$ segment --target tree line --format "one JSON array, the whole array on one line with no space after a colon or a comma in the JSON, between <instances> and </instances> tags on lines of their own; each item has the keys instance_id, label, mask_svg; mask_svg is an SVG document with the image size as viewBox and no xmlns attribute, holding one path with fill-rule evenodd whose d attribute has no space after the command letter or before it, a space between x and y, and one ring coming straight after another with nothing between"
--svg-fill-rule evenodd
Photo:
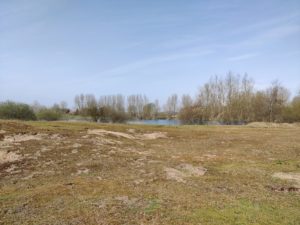
<instances>
[{"instance_id":1,"label":"tree line","mask_svg":"<svg viewBox=\"0 0 300 225\"><path fill-rule=\"evenodd\" d=\"M240 76L229 73L224 77L219 77L217 76L211 77L209 81L200 87L197 97L193 99L188 95L182 96L182 108L180 109L179 116L180 120L184 123L191 124L200 124L205 123L208 121L218 121L227 124L231 124L246 123L255 121L274 122L293 122L300 121L300 92L289 102L290 92L277 81L272 82L272 84L264 90L255 90L253 79L249 78L247 74Z\"/></svg>"},{"instance_id":2,"label":"tree line","mask_svg":"<svg viewBox=\"0 0 300 225\"><path fill-rule=\"evenodd\" d=\"M74 97L75 110L71 110L67 107L67 103L63 101L59 104L55 104L51 107L45 107L36 102L30 106L26 104L13 102L9 101L0 103L0 118L5 119L40 120L54 120L76 118L89 118L93 121L98 122L116 122L120 123L130 120L157 119L178 119L184 124L204 124L210 121L217 121L226 124L237 124L246 123L254 121L279 122L300 122L300 92L290 100L290 92L277 81L272 82L270 86L263 90L256 90L254 81L246 74L242 76L233 74L229 72L225 77L214 76L210 78L208 82L202 85L194 98L189 95L182 95L180 100L177 94L173 94L166 100L165 104L161 105L158 100L150 101L147 96L140 94L131 95L126 97L120 94L114 95L105 95L97 98L92 94L80 94Z\"/></svg>"},{"instance_id":3,"label":"tree line","mask_svg":"<svg viewBox=\"0 0 300 225\"><path fill-rule=\"evenodd\" d=\"M76 106L75 114L91 117L96 123L97 121L104 122L123 122L130 119L132 120L151 119L157 119L164 116L160 109L159 101L155 99L155 102L149 102L149 99L144 95L137 94L128 96L127 99L121 94L115 95L108 95L102 96L97 100L95 96L91 94L83 95L85 94L80 94L75 97L75 108Z\"/></svg>"}]
</instances>

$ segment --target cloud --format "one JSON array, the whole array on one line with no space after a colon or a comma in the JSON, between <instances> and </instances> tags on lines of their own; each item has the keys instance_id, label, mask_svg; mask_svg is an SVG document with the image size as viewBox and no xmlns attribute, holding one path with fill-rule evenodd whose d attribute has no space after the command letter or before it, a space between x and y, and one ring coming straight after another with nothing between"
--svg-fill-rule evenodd
<instances>
[{"instance_id":1,"label":"cloud","mask_svg":"<svg viewBox=\"0 0 300 225\"><path fill-rule=\"evenodd\" d=\"M265 31L271 29L278 27L286 26L292 23L297 23L297 22L299 19L300 13L291 13L290 15L276 16L275 18L271 18L267 20L260 21L255 23L251 23L250 25L243 26L233 29L235 30L230 31L231 34L242 34L246 32L256 32L259 30Z\"/></svg>"},{"instance_id":2,"label":"cloud","mask_svg":"<svg viewBox=\"0 0 300 225\"><path fill-rule=\"evenodd\" d=\"M232 57L227 58L228 61L239 61L249 59L254 57L258 55L258 53L248 53L250 54L245 54Z\"/></svg>"},{"instance_id":3,"label":"cloud","mask_svg":"<svg viewBox=\"0 0 300 225\"><path fill-rule=\"evenodd\" d=\"M279 39L284 38L286 37L300 32L300 26L298 25L283 25L285 26L276 27L272 29L268 30L256 38L260 39Z\"/></svg>"},{"instance_id":4,"label":"cloud","mask_svg":"<svg viewBox=\"0 0 300 225\"><path fill-rule=\"evenodd\" d=\"M137 41L129 43L122 47L120 48L125 49L129 49L141 47L144 45L145 45L145 41Z\"/></svg>"},{"instance_id":5,"label":"cloud","mask_svg":"<svg viewBox=\"0 0 300 225\"><path fill-rule=\"evenodd\" d=\"M131 63L126 64L118 67L113 68L109 70L103 71L102 74L118 74L130 72L141 68L147 67L151 65L157 64L165 62L173 61L186 58L194 57L198 57L208 55L213 53L215 51L209 50L205 50L207 51L191 52L173 53L154 57L136 61Z\"/></svg>"}]
</instances>

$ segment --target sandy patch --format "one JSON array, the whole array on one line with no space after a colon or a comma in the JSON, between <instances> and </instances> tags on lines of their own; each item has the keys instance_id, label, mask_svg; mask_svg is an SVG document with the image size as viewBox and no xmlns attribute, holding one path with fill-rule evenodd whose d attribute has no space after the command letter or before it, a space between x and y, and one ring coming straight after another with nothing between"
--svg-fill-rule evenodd
<instances>
[{"instance_id":1,"label":"sandy patch","mask_svg":"<svg viewBox=\"0 0 300 225\"><path fill-rule=\"evenodd\" d=\"M117 137L121 137L129 139L134 139L136 138L132 135L121 132L107 131L108 130L98 129L91 129L86 132L90 135L92 134L97 135L108 135L106 134L112 135Z\"/></svg>"},{"instance_id":2,"label":"sandy patch","mask_svg":"<svg viewBox=\"0 0 300 225\"><path fill-rule=\"evenodd\" d=\"M87 174L89 173L89 169L85 168L84 169L80 169L77 171L77 175L86 174Z\"/></svg>"},{"instance_id":3,"label":"sandy patch","mask_svg":"<svg viewBox=\"0 0 300 225\"><path fill-rule=\"evenodd\" d=\"M44 147L41 148L41 152L46 152L52 150L49 148L44 146Z\"/></svg>"},{"instance_id":4,"label":"sandy patch","mask_svg":"<svg viewBox=\"0 0 300 225\"><path fill-rule=\"evenodd\" d=\"M21 159L21 156L13 152L9 152L1 150L0 151L0 164L3 164L4 163L17 161Z\"/></svg>"},{"instance_id":5,"label":"sandy patch","mask_svg":"<svg viewBox=\"0 0 300 225\"><path fill-rule=\"evenodd\" d=\"M189 164L182 164L177 167L182 170L187 176L203 176L207 171L207 169L203 167L196 167Z\"/></svg>"},{"instance_id":6,"label":"sandy patch","mask_svg":"<svg viewBox=\"0 0 300 225\"><path fill-rule=\"evenodd\" d=\"M167 138L167 136L165 132L155 132L151 133L147 133L140 135L140 138L143 140L152 140L160 138Z\"/></svg>"},{"instance_id":7,"label":"sandy patch","mask_svg":"<svg viewBox=\"0 0 300 225\"><path fill-rule=\"evenodd\" d=\"M137 130L131 128L127 130L129 133L133 133L133 135L136 131Z\"/></svg>"},{"instance_id":8,"label":"sandy patch","mask_svg":"<svg viewBox=\"0 0 300 225\"><path fill-rule=\"evenodd\" d=\"M196 177L203 176L207 171L207 169L203 167L196 167L192 165L188 164L182 164L178 166L176 168L165 168L167 179L171 180L175 180L175 181L184 183L186 182L185 178L192 177Z\"/></svg>"},{"instance_id":9,"label":"sandy patch","mask_svg":"<svg viewBox=\"0 0 300 225\"><path fill-rule=\"evenodd\" d=\"M204 154L205 155L202 155L208 159L212 159L217 157L217 155L215 154Z\"/></svg>"},{"instance_id":10,"label":"sandy patch","mask_svg":"<svg viewBox=\"0 0 300 225\"><path fill-rule=\"evenodd\" d=\"M178 182L182 182L184 183L187 182L183 179L187 176L184 173L176 169L172 168L165 168L166 175L168 180L174 180Z\"/></svg>"},{"instance_id":11,"label":"sandy patch","mask_svg":"<svg viewBox=\"0 0 300 225\"><path fill-rule=\"evenodd\" d=\"M256 128L276 128L283 127L288 128L299 127L299 125L295 123L279 123L263 122L253 122L248 124L245 126Z\"/></svg>"},{"instance_id":12,"label":"sandy patch","mask_svg":"<svg viewBox=\"0 0 300 225\"><path fill-rule=\"evenodd\" d=\"M20 179L25 180L26 180L34 178L41 176L41 177L50 176L48 175L52 176L55 175L55 171L51 170L47 170L49 171L41 172L33 172L27 176Z\"/></svg>"},{"instance_id":13,"label":"sandy patch","mask_svg":"<svg viewBox=\"0 0 300 225\"><path fill-rule=\"evenodd\" d=\"M36 157L40 157L41 156L41 152L39 151L38 151L33 155Z\"/></svg>"},{"instance_id":14,"label":"sandy patch","mask_svg":"<svg viewBox=\"0 0 300 225\"><path fill-rule=\"evenodd\" d=\"M288 173L278 172L280 173L275 173L274 172L273 177L285 180L287 180L295 182L297 188L300 188L300 173Z\"/></svg>"},{"instance_id":15,"label":"sandy patch","mask_svg":"<svg viewBox=\"0 0 300 225\"><path fill-rule=\"evenodd\" d=\"M75 143L71 146L74 148L80 148L82 145L78 143Z\"/></svg>"},{"instance_id":16,"label":"sandy patch","mask_svg":"<svg viewBox=\"0 0 300 225\"><path fill-rule=\"evenodd\" d=\"M113 140L105 138L96 138L96 141L95 139L94 144L99 145L118 145L122 144L122 142L117 140Z\"/></svg>"},{"instance_id":17,"label":"sandy patch","mask_svg":"<svg viewBox=\"0 0 300 225\"><path fill-rule=\"evenodd\" d=\"M10 164L10 168L9 166L5 171L9 173L11 173L16 169L18 168L13 164L11 166Z\"/></svg>"},{"instance_id":18,"label":"sandy patch","mask_svg":"<svg viewBox=\"0 0 300 225\"><path fill-rule=\"evenodd\" d=\"M3 134L7 132L4 130L0 130L0 134Z\"/></svg>"},{"instance_id":19,"label":"sandy patch","mask_svg":"<svg viewBox=\"0 0 300 225\"><path fill-rule=\"evenodd\" d=\"M138 180L134 180L133 183L136 185L138 185L144 182L144 180L142 179L136 179Z\"/></svg>"},{"instance_id":20,"label":"sandy patch","mask_svg":"<svg viewBox=\"0 0 300 225\"><path fill-rule=\"evenodd\" d=\"M128 196L118 196L114 198L116 199L116 200L121 202L126 205L133 205L137 200L137 198L135 198L129 199Z\"/></svg>"},{"instance_id":21,"label":"sandy patch","mask_svg":"<svg viewBox=\"0 0 300 225\"><path fill-rule=\"evenodd\" d=\"M18 135L9 136L5 136L5 137L2 142L7 143L23 142L33 140L40 140L45 137L43 136L45 135L39 134L35 135L25 134L16 134Z\"/></svg>"},{"instance_id":22,"label":"sandy patch","mask_svg":"<svg viewBox=\"0 0 300 225\"><path fill-rule=\"evenodd\" d=\"M122 137L128 139L135 140L154 140L160 138L166 138L167 136L168 135L164 132L157 132L140 134L136 134L132 133L132 129L130 133L130 134L122 132L106 131L108 130L98 129L91 129L87 131L88 136L89 135L93 134L96 135L102 135L100 136L107 135L112 135L116 137ZM128 131L129 133L129 130Z\"/></svg>"}]
</instances>

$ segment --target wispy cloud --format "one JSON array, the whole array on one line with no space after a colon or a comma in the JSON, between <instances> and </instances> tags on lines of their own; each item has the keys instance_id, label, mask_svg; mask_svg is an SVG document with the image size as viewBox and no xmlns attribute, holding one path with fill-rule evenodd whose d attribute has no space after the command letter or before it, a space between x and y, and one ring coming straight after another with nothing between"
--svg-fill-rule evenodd
<instances>
[{"instance_id":1,"label":"wispy cloud","mask_svg":"<svg viewBox=\"0 0 300 225\"><path fill-rule=\"evenodd\" d=\"M140 60L116 67L102 72L101 74L110 74L115 75L129 72L152 65L161 63L166 62L178 60L188 58L195 57L199 57L207 55L214 53L214 51L210 50L204 50L206 51L192 52L187 52L175 53L167 54L150 58Z\"/></svg>"},{"instance_id":2,"label":"wispy cloud","mask_svg":"<svg viewBox=\"0 0 300 225\"><path fill-rule=\"evenodd\" d=\"M300 25L285 25L277 27L268 30L257 37L255 38L264 40L267 39L279 39L284 38L291 35L298 33L300 33Z\"/></svg>"},{"instance_id":3,"label":"wispy cloud","mask_svg":"<svg viewBox=\"0 0 300 225\"><path fill-rule=\"evenodd\" d=\"M140 47L144 45L145 45L145 41L137 41L129 43L124 46L120 47L123 49L127 49L126 50L134 48Z\"/></svg>"},{"instance_id":4,"label":"wispy cloud","mask_svg":"<svg viewBox=\"0 0 300 225\"><path fill-rule=\"evenodd\" d=\"M284 26L292 24L297 24L300 16L300 13L296 12L298 13L292 13L289 15L278 16L274 18L271 18L267 20L260 21L255 23L250 23L252 24L240 27L237 27L231 31L229 32L234 35L238 34L242 34L246 32L256 32L261 30L263 33L263 31L278 27Z\"/></svg>"},{"instance_id":5,"label":"wispy cloud","mask_svg":"<svg viewBox=\"0 0 300 225\"><path fill-rule=\"evenodd\" d=\"M235 27L235 28L225 33L225 40L227 39L230 41L220 41L207 46L214 47L218 49L242 50L249 49L245 51L247 51L251 48L262 47L274 44L276 42L281 41L293 36L300 37L300 24L299 26L300 13L292 13L289 15L279 16L275 18L270 18L270 19L239 27Z\"/></svg>"},{"instance_id":6,"label":"wispy cloud","mask_svg":"<svg viewBox=\"0 0 300 225\"><path fill-rule=\"evenodd\" d=\"M270 28L263 31L258 32L255 34L248 36L244 39L230 43L221 43L214 46L218 48L235 49L243 49L247 48L260 47L264 45L269 45L273 43L278 41L283 40L294 35L300 35L300 25L292 24L288 25L284 25L276 26Z\"/></svg>"},{"instance_id":7,"label":"wispy cloud","mask_svg":"<svg viewBox=\"0 0 300 225\"><path fill-rule=\"evenodd\" d=\"M249 59L254 57L258 55L258 53L251 53L247 54L244 54L232 57L227 58L228 61L239 61Z\"/></svg>"}]
</instances>

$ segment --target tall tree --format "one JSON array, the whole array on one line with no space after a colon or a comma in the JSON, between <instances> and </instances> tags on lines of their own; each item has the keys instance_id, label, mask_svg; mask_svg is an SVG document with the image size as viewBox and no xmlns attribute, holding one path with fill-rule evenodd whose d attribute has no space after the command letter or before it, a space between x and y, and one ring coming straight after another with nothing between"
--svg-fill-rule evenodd
<instances>
[{"instance_id":1,"label":"tall tree","mask_svg":"<svg viewBox=\"0 0 300 225\"><path fill-rule=\"evenodd\" d=\"M165 106L166 111L169 119L170 118L171 118L176 115L178 104L178 98L177 94L172 94L174 95L169 96L167 100L167 102Z\"/></svg>"}]
</instances>

